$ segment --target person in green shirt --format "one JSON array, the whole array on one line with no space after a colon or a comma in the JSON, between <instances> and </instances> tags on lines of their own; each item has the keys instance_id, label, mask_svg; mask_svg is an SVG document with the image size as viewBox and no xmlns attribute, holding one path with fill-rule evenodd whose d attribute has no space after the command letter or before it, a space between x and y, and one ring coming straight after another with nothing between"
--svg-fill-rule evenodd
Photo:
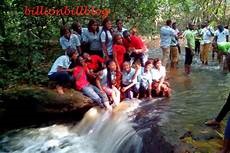
<instances>
[{"instance_id":1,"label":"person in green shirt","mask_svg":"<svg viewBox=\"0 0 230 153\"><path fill-rule=\"evenodd\" d=\"M185 72L186 74L190 74L191 72L191 66L194 54L195 54L195 38L194 25L193 23L189 23L188 25L188 29L185 34L186 43L185 46Z\"/></svg>"},{"instance_id":2,"label":"person in green shirt","mask_svg":"<svg viewBox=\"0 0 230 153\"><path fill-rule=\"evenodd\" d=\"M220 42L222 43L218 43L217 46L218 51L224 54L225 55L229 54L230 52L230 42Z\"/></svg>"},{"instance_id":3,"label":"person in green shirt","mask_svg":"<svg viewBox=\"0 0 230 153\"><path fill-rule=\"evenodd\" d=\"M226 72L230 72L230 42L221 42L223 43L218 43L217 46L217 48L220 53L221 54L222 54L224 58L223 65L223 71Z\"/></svg>"}]
</instances>

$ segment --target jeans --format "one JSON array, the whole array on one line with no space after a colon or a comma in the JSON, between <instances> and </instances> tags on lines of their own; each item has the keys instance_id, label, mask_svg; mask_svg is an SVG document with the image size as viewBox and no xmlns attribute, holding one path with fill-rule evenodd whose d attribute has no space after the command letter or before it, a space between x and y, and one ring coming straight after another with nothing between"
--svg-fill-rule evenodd
<instances>
[{"instance_id":1,"label":"jeans","mask_svg":"<svg viewBox=\"0 0 230 153\"><path fill-rule=\"evenodd\" d=\"M104 103L109 101L108 100L106 93L101 93L101 91L95 86L88 84L90 85L88 85L82 89L83 94L84 94L95 102L101 106L105 107L104 106Z\"/></svg>"},{"instance_id":2,"label":"jeans","mask_svg":"<svg viewBox=\"0 0 230 153\"><path fill-rule=\"evenodd\" d=\"M124 97L127 98L132 99L134 97L135 99L138 93L138 90L135 86L134 84L133 86L128 89L124 92ZM124 87L127 85L123 85Z\"/></svg>"},{"instance_id":3,"label":"jeans","mask_svg":"<svg viewBox=\"0 0 230 153\"><path fill-rule=\"evenodd\" d=\"M67 73L69 72L56 72L50 75L48 75L48 77L49 79L57 82L57 84L62 86L67 84L68 83L73 81L73 77L72 76Z\"/></svg>"},{"instance_id":4,"label":"jeans","mask_svg":"<svg viewBox=\"0 0 230 153\"><path fill-rule=\"evenodd\" d=\"M186 47L185 50L185 65L191 65L192 63L193 57L192 50L189 49L191 48Z\"/></svg>"}]
</instances>

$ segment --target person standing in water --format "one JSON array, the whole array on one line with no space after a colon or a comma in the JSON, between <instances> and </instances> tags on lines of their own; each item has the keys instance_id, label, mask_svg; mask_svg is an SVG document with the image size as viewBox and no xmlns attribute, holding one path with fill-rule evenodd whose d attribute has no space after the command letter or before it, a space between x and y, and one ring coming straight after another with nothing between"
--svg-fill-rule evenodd
<instances>
[{"instance_id":1,"label":"person standing in water","mask_svg":"<svg viewBox=\"0 0 230 153\"><path fill-rule=\"evenodd\" d=\"M185 60L184 69L186 74L190 74L191 72L191 66L194 54L195 54L195 34L193 30L194 30L194 25L193 23L189 23L188 25L188 29L186 33L185 34L186 43L185 46Z\"/></svg>"},{"instance_id":2,"label":"person standing in water","mask_svg":"<svg viewBox=\"0 0 230 153\"><path fill-rule=\"evenodd\" d=\"M163 55L162 64L167 67L168 61L169 61L170 51L171 38L177 36L175 30L174 30L171 28L172 22L171 20L167 20L166 23L166 25L162 26L160 30L160 45L162 49Z\"/></svg>"}]
</instances>

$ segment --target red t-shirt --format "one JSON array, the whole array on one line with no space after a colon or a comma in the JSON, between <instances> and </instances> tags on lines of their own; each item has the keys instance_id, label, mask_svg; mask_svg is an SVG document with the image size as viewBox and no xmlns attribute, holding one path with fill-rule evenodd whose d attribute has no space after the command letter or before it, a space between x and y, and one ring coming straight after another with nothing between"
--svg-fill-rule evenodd
<instances>
[{"instance_id":1,"label":"red t-shirt","mask_svg":"<svg viewBox=\"0 0 230 153\"><path fill-rule=\"evenodd\" d=\"M91 61L88 61L86 62L87 66L88 69L92 69L93 71L97 71L99 67L99 63L104 63L104 59L97 55L91 55L90 58L91 56Z\"/></svg>"},{"instance_id":2,"label":"red t-shirt","mask_svg":"<svg viewBox=\"0 0 230 153\"><path fill-rule=\"evenodd\" d=\"M124 61L124 55L126 51L125 47L123 45L115 44L113 46L113 52L115 52L117 56L117 60L120 67L121 67Z\"/></svg>"},{"instance_id":3,"label":"red t-shirt","mask_svg":"<svg viewBox=\"0 0 230 153\"><path fill-rule=\"evenodd\" d=\"M131 41L129 42L128 40L124 39L123 43L124 41L124 45L126 48L127 49L131 47L135 48L136 49L140 49L144 48L145 45L144 44L142 40L140 40L142 39L137 36L131 35L130 37Z\"/></svg>"},{"instance_id":4,"label":"red t-shirt","mask_svg":"<svg viewBox=\"0 0 230 153\"><path fill-rule=\"evenodd\" d=\"M82 90L82 88L83 88L89 84L88 79L87 81L87 77L85 71L85 69L84 68L80 66L76 66L74 69L73 73L73 77L76 79L75 82L75 86L77 90Z\"/></svg>"}]
</instances>

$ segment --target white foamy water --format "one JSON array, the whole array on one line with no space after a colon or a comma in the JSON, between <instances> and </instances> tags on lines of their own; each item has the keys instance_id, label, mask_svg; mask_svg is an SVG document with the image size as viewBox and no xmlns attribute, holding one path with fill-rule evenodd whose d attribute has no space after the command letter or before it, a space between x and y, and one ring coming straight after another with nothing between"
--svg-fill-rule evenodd
<instances>
[{"instance_id":1,"label":"white foamy water","mask_svg":"<svg viewBox=\"0 0 230 153\"><path fill-rule=\"evenodd\" d=\"M9 132L4 135L0 136L0 152L3 153L9 152L10 153L114 153L127 152L137 153L141 151L142 147L142 140L133 128L134 124L130 122L128 116L131 111L138 107L139 103L138 101L134 102L135 101L122 104L112 112L107 111L97 108L93 108L88 111L85 115L83 119L78 123L73 125L61 125L55 124L51 126L38 128L33 128L16 130Z\"/></svg>"}]
</instances>

